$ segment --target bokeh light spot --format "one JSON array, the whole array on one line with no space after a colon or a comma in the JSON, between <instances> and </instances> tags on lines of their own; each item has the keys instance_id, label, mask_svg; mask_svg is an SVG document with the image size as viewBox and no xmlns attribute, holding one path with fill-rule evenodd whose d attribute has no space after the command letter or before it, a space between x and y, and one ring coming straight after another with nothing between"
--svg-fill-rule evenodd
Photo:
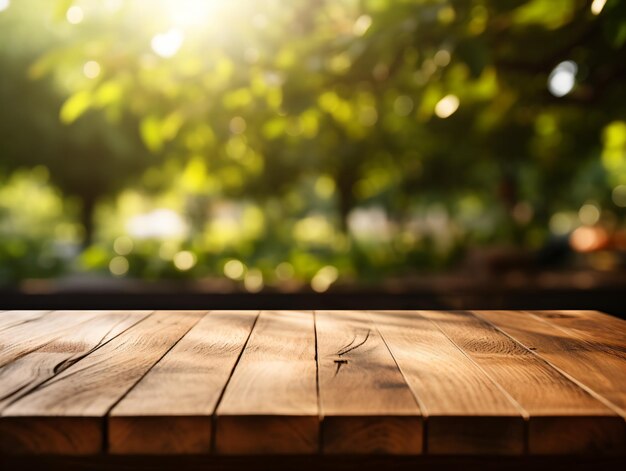
<instances>
[{"instance_id":1,"label":"bokeh light spot","mask_svg":"<svg viewBox=\"0 0 626 471\"><path fill-rule=\"evenodd\" d=\"M244 281L244 286L246 290L252 293L257 293L263 289L263 277L261 271L257 269L252 269L247 272Z\"/></svg>"},{"instance_id":2,"label":"bokeh light spot","mask_svg":"<svg viewBox=\"0 0 626 471\"><path fill-rule=\"evenodd\" d=\"M441 49L434 55L433 60L435 64L436 65L440 67L444 67L448 65L450 63L451 59L451 55L449 51L445 49Z\"/></svg>"},{"instance_id":3,"label":"bokeh light spot","mask_svg":"<svg viewBox=\"0 0 626 471\"><path fill-rule=\"evenodd\" d=\"M244 133L247 127L246 121L242 117L238 116L231 118L229 125L229 128L232 134L240 134Z\"/></svg>"},{"instance_id":4,"label":"bokeh light spot","mask_svg":"<svg viewBox=\"0 0 626 471\"><path fill-rule=\"evenodd\" d=\"M112 274L116 276L123 276L128 272L129 268L129 262L125 257L121 256L116 256L110 261L109 265L109 269Z\"/></svg>"},{"instance_id":5,"label":"bokeh light spot","mask_svg":"<svg viewBox=\"0 0 626 471\"><path fill-rule=\"evenodd\" d=\"M358 115L358 119L360 124L364 126L371 126L375 125L378 120L378 113L376 109L372 106L364 106L360 111Z\"/></svg>"},{"instance_id":6,"label":"bokeh light spot","mask_svg":"<svg viewBox=\"0 0 626 471\"><path fill-rule=\"evenodd\" d=\"M333 266L328 265L320 269L315 275L311 281L311 286L313 290L319 293L327 291L332 284L337 280L339 274L337 268Z\"/></svg>"},{"instance_id":7,"label":"bokeh light spot","mask_svg":"<svg viewBox=\"0 0 626 471\"><path fill-rule=\"evenodd\" d=\"M608 242L608 235L604 229L597 227L581 226L573 232L570 238L570 245L574 251L585 253L586 252L592 252L604 248Z\"/></svg>"},{"instance_id":8,"label":"bokeh light spot","mask_svg":"<svg viewBox=\"0 0 626 471\"><path fill-rule=\"evenodd\" d=\"M195 254L189 251L179 251L174 257L173 262L176 268L182 271L186 271L189 270L195 266L197 261Z\"/></svg>"},{"instance_id":9,"label":"bokeh light spot","mask_svg":"<svg viewBox=\"0 0 626 471\"><path fill-rule=\"evenodd\" d=\"M66 14L66 18L69 23L74 25L78 24L82 22L84 18L84 13L82 9L78 6L72 6L67 10Z\"/></svg>"},{"instance_id":10,"label":"bokeh light spot","mask_svg":"<svg viewBox=\"0 0 626 471\"><path fill-rule=\"evenodd\" d=\"M626 207L626 185L618 185L613 189L612 194L612 198L615 205L619 207Z\"/></svg>"},{"instance_id":11,"label":"bokeh light spot","mask_svg":"<svg viewBox=\"0 0 626 471\"><path fill-rule=\"evenodd\" d=\"M170 209L160 208L144 214L140 214L135 216L130 219L127 225L127 231L133 236L140 239L151 238L173 238L182 237L186 235L188 231L188 227L180 215L176 212Z\"/></svg>"},{"instance_id":12,"label":"bokeh light spot","mask_svg":"<svg viewBox=\"0 0 626 471\"><path fill-rule=\"evenodd\" d=\"M368 15L361 15L355 22L352 29L354 35L359 36L363 36L369 29L372 23L372 18Z\"/></svg>"},{"instance_id":13,"label":"bokeh light spot","mask_svg":"<svg viewBox=\"0 0 626 471\"><path fill-rule=\"evenodd\" d=\"M590 8L593 15L599 15L602 11L606 3L606 0L593 0L593 1Z\"/></svg>"},{"instance_id":14,"label":"bokeh light spot","mask_svg":"<svg viewBox=\"0 0 626 471\"><path fill-rule=\"evenodd\" d=\"M444 119L449 117L456 112L459 107L460 102L457 96L451 94L444 97L436 104L435 109L435 114L440 118Z\"/></svg>"},{"instance_id":15,"label":"bokeh light spot","mask_svg":"<svg viewBox=\"0 0 626 471\"><path fill-rule=\"evenodd\" d=\"M550 230L553 234L561 236L567 234L572 231L575 226L577 225L575 212L573 214L562 212L557 212L550 217L549 226Z\"/></svg>"},{"instance_id":16,"label":"bokeh light spot","mask_svg":"<svg viewBox=\"0 0 626 471\"><path fill-rule=\"evenodd\" d=\"M295 271L293 265L288 262L282 262L277 266L275 271L276 275L279 280L283 281L291 279L295 275Z\"/></svg>"},{"instance_id":17,"label":"bokeh light spot","mask_svg":"<svg viewBox=\"0 0 626 471\"><path fill-rule=\"evenodd\" d=\"M0 12L1 12L7 9L10 5L10 0L0 0Z\"/></svg>"},{"instance_id":18,"label":"bokeh light spot","mask_svg":"<svg viewBox=\"0 0 626 471\"><path fill-rule=\"evenodd\" d=\"M234 259L227 261L224 266L223 271L226 276L231 279L237 280L242 278L245 272L245 265L241 261Z\"/></svg>"},{"instance_id":19,"label":"bokeh light spot","mask_svg":"<svg viewBox=\"0 0 626 471\"><path fill-rule=\"evenodd\" d=\"M101 69L101 68L98 62L92 60L87 62L86 62L83 67L83 72L86 77L90 79L94 79L98 77L100 75Z\"/></svg>"},{"instance_id":20,"label":"bokeh light spot","mask_svg":"<svg viewBox=\"0 0 626 471\"><path fill-rule=\"evenodd\" d=\"M122 256L127 255L132 252L133 248L134 248L134 244L131 238L127 236L120 236L115 239L113 246L114 250L117 254Z\"/></svg>"},{"instance_id":21,"label":"bokeh light spot","mask_svg":"<svg viewBox=\"0 0 626 471\"><path fill-rule=\"evenodd\" d=\"M576 75L578 71L578 67L576 63L572 61L564 61L557 65L550 74L548 81L548 88L551 94L557 97L562 97L571 92L575 85L576 80Z\"/></svg>"},{"instance_id":22,"label":"bokeh light spot","mask_svg":"<svg viewBox=\"0 0 626 471\"><path fill-rule=\"evenodd\" d=\"M584 225L591 226L595 224L599 221L600 217L600 209L594 204L589 203L583 205L579 210L578 214L580 220Z\"/></svg>"},{"instance_id":23,"label":"bokeh light spot","mask_svg":"<svg viewBox=\"0 0 626 471\"><path fill-rule=\"evenodd\" d=\"M318 196L322 198L330 198L334 193L336 189L336 184L332 177L326 175L322 175L316 180L315 187L315 191Z\"/></svg>"}]
</instances>

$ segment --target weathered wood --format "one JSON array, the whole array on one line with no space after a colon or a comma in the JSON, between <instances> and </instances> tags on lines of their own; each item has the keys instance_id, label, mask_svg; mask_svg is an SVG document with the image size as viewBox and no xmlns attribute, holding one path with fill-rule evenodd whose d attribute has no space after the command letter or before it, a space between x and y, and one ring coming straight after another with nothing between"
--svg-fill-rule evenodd
<instances>
[{"instance_id":1,"label":"weathered wood","mask_svg":"<svg viewBox=\"0 0 626 471\"><path fill-rule=\"evenodd\" d=\"M212 428L211 416L256 320L258 311L215 311L205 316L168 352L110 413L108 431L109 452L123 454L158 454L207 453L211 451Z\"/></svg>"},{"instance_id":2,"label":"weathered wood","mask_svg":"<svg viewBox=\"0 0 626 471\"><path fill-rule=\"evenodd\" d=\"M434 454L521 454L524 450L524 428L523 411L489 376L452 343L436 325L415 312L407 311L389 311L371 313L373 319L418 400L422 411L427 417L427 452Z\"/></svg>"},{"instance_id":3,"label":"weathered wood","mask_svg":"<svg viewBox=\"0 0 626 471\"><path fill-rule=\"evenodd\" d=\"M313 314L309 312L263 311L260 315L246 347L217 409L215 439L216 452L224 454L255 454L278 453L284 454L313 453L318 451L319 422L316 385L315 341Z\"/></svg>"},{"instance_id":4,"label":"weathered wood","mask_svg":"<svg viewBox=\"0 0 626 471\"><path fill-rule=\"evenodd\" d=\"M51 311L43 310L32 310L28 311L24 310L14 310L12 311L2 311L0 318L0 333L5 330L21 324L24 324L39 319Z\"/></svg>"},{"instance_id":5,"label":"weathered wood","mask_svg":"<svg viewBox=\"0 0 626 471\"><path fill-rule=\"evenodd\" d=\"M432 320L461 348L514 398L529 413L528 438L528 449L531 454L614 453L623 452L626 443L624 420L605 405L525 347L490 324L468 312L419 311L422 315Z\"/></svg>"},{"instance_id":6,"label":"weathered wood","mask_svg":"<svg viewBox=\"0 0 626 471\"><path fill-rule=\"evenodd\" d=\"M353 311L341 312L317 311L315 315L317 341L320 407L323 418L322 449L324 453L358 454L363 453L414 454L422 453L423 427L421 414L416 401L389 351L366 313Z\"/></svg>"},{"instance_id":7,"label":"weathered wood","mask_svg":"<svg viewBox=\"0 0 626 471\"><path fill-rule=\"evenodd\" d=\"M146 373L200 318L201 312L175 312L157 311L100 348L3 410L0 417L0 453L43 453L90 454L102 452L104 416Z\"/></svg>"},{"instance_id":8,"label":"weathered wood","mask_svg":"<svg viewBox=\"0 0 626 471\"><path fill-rule=\"evenodd\" d=\"M78 322L78 315L73 319L68 319L68 326L63 336L55 338L38 349L24 355L0 368L0 412L9 405L30 392L38 386L94 351L101 346L144 318L150 311L127 311L125 312L102 312L85 322Z\"/></svg>"},{"instance_id":9,"label":"weathered wood","mask_svg":"<svg viewBox=\"0 0 626 471\"><path fill-rule=\"evenodd\" d=\"M578 336L590 342L599 344L601 348L610 347L613 353L626 357L626 321L619 319L597 311L530 311L534 314L552 324L562 328L566 328L569 332Z\"/></svg>"},{"instance_id":10,"label":"weathered wood","mask_svg":"<svg viewBox=\"0 0 626 471\"><path fill-rule=\"evenodd\" d=\"M554 325L539 318L528 312L520 311L474 311L477 316L488 321L575 380L596 393L619 414L626 418L626 356L621 355L608 345L598 341L591 342L583 339L566 329Z\"/></svg>"},{"instance_id":11,"label":"weathered wood","mask_svg":"<svg viewBox=\"0 0 626 471\"><path fill-rule=\"evenodd\" d=\"M16 324L0 332L0 366L6 365L12 361L39 348L56 339L61 338L80 323L88 321L105 311L55 311L39 317L31 318L28 322Z\"/></svg>"},{"instance_id":12,"label":"weathered wood","mask_svg":"<svg viewBox=\"0 0 626 471\"><path fill-rule=\"evenodd\" d=\"M121 464L143 457L170 459L195 454L206 465L221 467L234 459L259 460L257 455L298 454L331 460L373 453L438 460L448 455L497 456L520 464L524 451L545 461L549 454L601 456L626 454L626 365L624 322L593 311L510 312L354 311L283 312L154 312L49 312L0 313L0 322L7 319L0 335L0 387L0 463L28 455L101 456Z\"/></svg>"}]
</instances>

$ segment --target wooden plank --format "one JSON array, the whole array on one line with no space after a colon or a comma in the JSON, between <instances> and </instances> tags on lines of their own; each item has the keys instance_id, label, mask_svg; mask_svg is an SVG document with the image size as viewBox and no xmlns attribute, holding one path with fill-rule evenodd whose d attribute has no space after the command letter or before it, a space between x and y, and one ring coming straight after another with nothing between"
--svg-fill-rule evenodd
<instances>
[{"instance_id":1,"label":"wooden plank","mask_svg":"<svg viewBox=\"0 0 626 471\"><path fill-rule=\"evenodd\" d=\"M0 332L0 366L3 366L18 358L31 352L56 339L61 338L81 323L90 320L104 311L54 311L38 318L32 319L27 322L17 324Z\"/></svg>"},{"instance_id":2,"label":"wooden plank","mask_svg":"<svg viewBox=\"0 0 626 471\"><path fill-rule=\"evenodd\" d=\"M158 454L207 453L211 451L212 429L212 414L257 318L258 311L214 311L197 323L165 357L154 366L150 371L110 413L108 431L109 452L121 454Z\"/></svg>"},{"instance_id":3,"label":"wooden plank","mask_svg":"<svg viewBox=\"0 0 626 471\"><path fill-rule=\"evenodd\" d=\"M0 414L0 453L41 453L77 455L102 452L104 416L199 319L203 313L157 311L149 316L97 350L8 407Z\"/></svg>"},{"instance_id":4,"label":"wooden plank","mask_svg":"<svg viewBox=\"0 0 626 471\"><path fill-rule=\"evenodd\" d=\"M390 353L376 329L365 312L348 311L344 312L316 311L315 316L317 342L320 409L322 417L322 452L327 453L352 454L374 453L397 454L418 454L422 452L423 434L423 425L419 406Z\"/></svg>"},{"instance_id":5,"label":"wooden plank","mask_svg":"<svg viewBox=\"0 0 626 471\"><path fill-rule=\"evenodd\" d=\"M283 454L314 453L318 451L319 422L316 385L315 339L313 313L307 312L262 311L240 360L226 388L221 402L217 408L215 442L216 452L224 454L263 454L272 453Z\"/></svg>"},{"instance_id":6,"label":"wooden plank","mask_svg":"<svg viewBox=\"0 0 626 471\"><path fill-rule=\"evenodd\" d=\"M39 310L15 310L13 311L2 311L0 318L0 333L6 329L9 329L18 325L34 321L42 317L51 311Z\"/></svg>"},{"instance_id":7,"label":"wooden plank","mask_svg":"<svg viewBox=\"0 0 626 471\"><path fill-rule=\"evenodd\" d=\"M423 413L426 417L427 436L426 451L430 454L521 454L524 450L524 427L523 410L480 368L452 343L434 323L411 311L388 311L371 313L377 327L418 400Z\"/></svg>"},{"instance_id":8,"label":"wooden plank","mask_svg":"<svg viewBox=\"0 0 626 471\"><path fill-rule=\"evenodd\" d=\"M530 311L534 314L540 317L546 321L561 328L566 328L569 332L597 345L602 348L609 347L616 353L626 356L626 321L608 315L597 311L570 311Z\"/></svg>"},{"instance_id":9,"label":"wooden plank","mask_svg":"<svg viewBox=\"0 0 626 471\"><path fill-rule=\"evenodd\" d=\"M532 454L553 454L616 453L623 452L626 442L624 423L623 419L601 402L526 348L490 324L468 312L419 311L422 315L432 320L461 348L514 398L529 413L528 438L528 451Z\"/></svg>"},{"instance_id":10,"label":"wooden plank","mask_svg":"<svg viewBox=\"0 0 626 471\"><path fill-rule=\"evenodd\" d=\"M85 322L79 323L68 329L61 338L56 338L38 349L24 355L0 368L0 411L9 405L30 392L40 385L98 348L148 315L150 311L121 311L119 312L103 312Z\"/></svg>"},{"instance_id":11,"label":"wooden plank","mask_svg":"<svg viewBox=\"0 0 626 471\"><path fill-rule=\"evenodd\" d=\"M571 334L568 330L558 327L539 318L528 312L520 311L474 311L477 316L488 321L540 356L583 385L605 399L616 412L626 418L626 356L615 351L611 346L598 342L591 343Z\"/></svg>"}]
</instances>

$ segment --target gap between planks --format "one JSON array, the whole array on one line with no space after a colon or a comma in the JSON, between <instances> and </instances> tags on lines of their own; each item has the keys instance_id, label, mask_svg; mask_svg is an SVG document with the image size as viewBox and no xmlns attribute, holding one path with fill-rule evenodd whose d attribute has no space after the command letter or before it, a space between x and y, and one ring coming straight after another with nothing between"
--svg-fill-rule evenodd
<instances>
[{"instance_id":1,"label":"gap between planks","mask_svg":"<svg viewBox=\"0 0 626 471\"><path fill-rule=\"evenodd\" d=\"M493 317L488 321L470 312L420 311L421 314L435 321L464 350L502 385L529 414L528 423L528 451L532 454L624 453L626 440L623 419L580 382L575 381L552 363L528 348L517 337L505 332L493 323L498 319L497 314L490 311ZM532 324L532 317L525 321Z\"/></svg>"},{"instance_id":2,"label":"gap between planks","mask_svg":"<svg viewBox=\"0 0 626 471\"><path fill-rule=\"evenodd\" d=\"M496 381L491 374L490 371L498 372L497 366L491 365L488 360L481 356L471 350L472 344L467 344L465 348L461 345L468 340L460 336L461 344L457 343L454 338L458 337L458 332L453 329L451 333L444 331L441 326L442 318L441 316L445 317L445 313L433 314L423 310L422 314L417 314L418 318L422 318L429 324L434 326L442 335L437 334L439 344L450 358L461 358L462 355L466 360L460 360L461 364L472 365L477 372L483 372L480 374L476 373L481 379L482 388L491 381L496 389L500 388L501 392L505 399L499 399L505 401L508 394L508 388L502 386L499 381ZM467 432L477 432L471 427L464 431L463 427L459 427L457 421L456 428L460 431L461 435L454 437L452 442L450 442L449 432L453 423L446 417L437 417L437 414L431 414L426 422L423 433L423 443L430 448L427 452L440 453L455 453L461 450L467 453L468 449L463 449L463 441L472 438ZM318 324L318 312L311 312L312 320L313 356L312 360L315 367L315 383L314 387L315 403L317 414L317 437L313 440L307 439L312 443L316 442L314 451L311 447L309 452L316 453L333 452L329 449L324 449L324 443L326 439L323 432L325 416L323 413L323 406L322 398L324 394L324 389L320 380L320 368L323 361L320 351ZM407 374L407 361L402 361L402 354L399 359L394 352L394 338L393 328L391 334L392 341L391 344L385 336L385 332L390 333L390 327L385 323L381 324L380 319L375 312L367 315L382 343L386 352L403 379L404 387L408 385L419 409L424 413L424 416L428 415L429 406L433 410L432 404L428 404L428 400L424 401L420 396L424 395L424 389L420 395L419 389L415 388L415 379L411 379L411 373ZM105 414L105 418L102 422L106 424L114 418L115 414L112 414L118 406L120 406L127 400L139 391L144 380L154 375L156 370L160 368L172 354L180 345L189 334L200 324L201 320L206 320L211 314L205 314L192 325L151 364L135 382L130 385L125 392L110 405ZM508 338L510 342L531 353L533 358L537 358L546 364L552 369L565 378L576 385L584 391L589 392L584 386L584 382L580 382L552 362L546 359L542 354L529 348L526 343L521 341L515 336L493 323L493 319L489 320L482 317L480 312L473 313L465 313L466 321L469 319L472 323L471 318L479 320L485 325L489 325L503 336ZM205 413L211 424L212 430L219 426L220 418L217 412L222 403L232 379L237 375L237 370L242 360L245 356L248 345L256 329L256 324L261 315L257 314L251 327L239 351L220 391L219 396L212 411L206 411ZM513 407L514 413L505 407L502 411L505 414L501 417L506 420L508 424L504 430L518 434L516 427L509 428L517 422L506 417L523 416L524 410L514 398L513 402L517 404L517 408ZM212 433L209 442L203 444L201 451L204 453L214 451L232 453L237 453L237 448L229 450L227 445L224 449L224 442L221 443L222 449L215 450L220 447L216 441L216 435ZM337 350L336 353L350 354L357 355L355 358L357 363L368 356L361 357L361 353L358 348L352 350L353 344L349 347ZM471 445L469 452L476 452L476 450L485 450L485 440L481 440ZM370 440L370 444L373 443L372 448L369 452L381 452L380 444ZM111 431L109 426L109 429L104 429L103 439L110 440L110 436ZM376 340L374 336L370 341L369 331L359 348L372 340ZM441 425L447 425L448 429L447 431L440 427L438 432L435 425L438 419ZM246 424L250 425L251 421L244 421L237 425L235 420L234 427L245 427ZM271 425L272 422L259 416L260 424ZM529 433L527 429L524 435L523 443L529 443ZM514 454L518 453L517 448L506 448L505 446L504 450ZM511 437L510 433L494 437L496 438L504 438L509 441ZM350 324L350 322L345 323L345 319L340 319L337 324L344 326ZM578 334L580 336L572 335L572 338L578 338L578 342L589 341L579 338L585 336ZM96 351L112 341L114 339L110 339L104 344L96 347ZM80 363L85 358L89 358L91 353L87 356L79 359L73 366ZM264 429L259 429L256 436L253 434L250 438L259 438L259 434ZM603 396L592 392L591 395L597 399ZM343 317L344 313L335 311L335 316ZM320 311L322 316L329 316L328 311ZM475 421L481 418L466 417L467 420ZM402 349L396 345L395 351L402 353ZM381 357L381 353L376 353L374 358L382 358L385 354ZM503 424L496 421L496 430ZM430 353L422 349L420 354ZM345 422L345 417L339 416L340 420ZM607 423L609 427L613 427L613 422ZM275 452L285 452L279 448ZM162 451L166 453L172 451L167 449ZM279 320L282 317L279 311L278 313ZM561 327L558 327L563 331L568 330ZM467 346L471 347L468 354ZM117 338L123 333L119 333L115 338ZM437 432L442 434L437 438ZM382 449L385 453L391 451ZM193 452L195 451L185 451L183 448L183 452ZM530 452L536 452L536 450L531 449ZM239 452L245 452L246 450L239 450ZM544 318L539 321L545 322ZM529 424L527 419L524 423ZM356 342L357 346L361 341ZM253 429L256 424L252 424ZM457 440L456 445L453 440ZM200 452L196 448L195 452ZM401 341L398 345L402 346ZM348 329L354 329L353 326ZM509 403L511 398L509 394ZM548 424L548 429L550 428L550 424ZM459 439L461 443L459 448ZM366 448L365 453L369 451ZM386 320L394 320L390 318ZM405 367L401 367L404 363ZM344 368L340 364L340 368ZM357 317L361 316L358 313ZM492 391L493 394L498 394ZM351 366L355 363L354 361Z\"/></svg>"},{"instance_id":3,"label":"gap between planks","mask_svg":"<svg viewBox=\"0 0 626 471\"><path fill-rule=\"evenodd\" d=\"M87 454L102 452L104 418L111 405L133 385L162 355L173 343L185 334L198 320L200 313L165 312L158 311L146 317L145 322L139 322L47 382L3 411L0 421L0 429L2 452Z\"/></svg>"},{"instance_id":4,"label":"gap between planks","mask_svg":"<svg viewBox=\"0 0 626 471\"><path fill-rule=\"evenodd\" d=\"M238 361L245 348L258 317L258 311L210 311L176 343L163 356L108 413L109 435L109 452L116 454L151 453L156 454L187 453L207 453L212 450L215 437L214 412L219 405Z\"/></svg>"}]
</instances>

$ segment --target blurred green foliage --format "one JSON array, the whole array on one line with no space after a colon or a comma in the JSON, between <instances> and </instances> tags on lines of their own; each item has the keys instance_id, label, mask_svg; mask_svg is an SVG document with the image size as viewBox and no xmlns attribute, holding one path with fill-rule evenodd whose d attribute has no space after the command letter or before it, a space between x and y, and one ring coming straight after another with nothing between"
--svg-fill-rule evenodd
<instances>
[{"instance_id":1,"label":"blurred green foliage","mask_svg":"<svg viewBox=\"0 0 626 471\"><path fill-rule=\"evenodd\" d=\"M339 277L367 281L391 274L444 269L459 259L468 248L489 243L538 249L551 235L565 233L584 223L576 214L584 204L598 208L600 219L622 224L626 181L626 1L574 0L206 0L13 1L0 14L0 172L1 283L55 274L61 269L97 271L148 279L228 276L254 292L266 284L289 285L304 280L322 292ZM59 241L76 248L46 256Z\"/></svg>"}]
</instances>

